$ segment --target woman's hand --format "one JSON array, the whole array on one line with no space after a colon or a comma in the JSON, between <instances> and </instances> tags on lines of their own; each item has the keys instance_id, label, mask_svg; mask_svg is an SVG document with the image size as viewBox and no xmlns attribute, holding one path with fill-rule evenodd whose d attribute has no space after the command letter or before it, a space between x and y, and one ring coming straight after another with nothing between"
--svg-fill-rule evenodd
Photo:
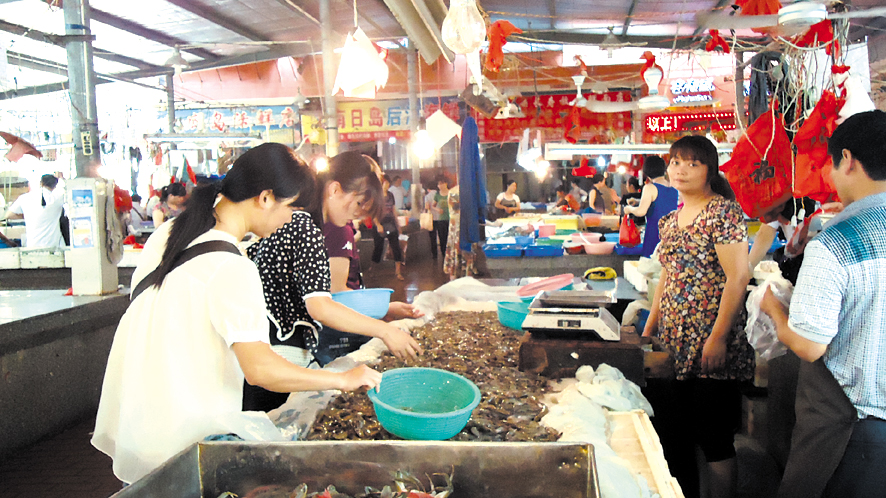
<instances>
[{"instance_id":1,"label":"woman's hand","mask_svg":"<svg viewBox=\"0 0 886 498\"><path fill-rule=\"evenodd\" d=\"M726 342L725 335L721 338L712 336L707 339L703 348L702 361L702 373L710 374L721 371L725 367L727 347Z\"/></svg>"},{"instance_id":2,"label":"woman's hand","mask_svg":"<svg viewBox=\"0 0 886 498\"><path fill-rule=\"evenodd\" d=\"M419 318L425 315L417 308L410 304L402 302L391 302L388 311L383 320L387 321L407 318L408 319Z\"/></svg>"},{"instance_id":3,"label":"woman's hand","mask_svg":"<svg viewBox=\"0 0 886 498\"><path fill-rule=\"evenodd\" d=\"M387 324L387 329L384 334L380 336L387 347L396 358L403 360L409 358L416 359L423 351L419 344L409 334L398 328Z\"/></svg>"},{"instance_id":4,"label":"woman's hand","mask_svg":"<svg viewBox=\"0 0 886 498\"><path fill-rule=\"evenodd\" d=\"M352 391L364 386L370 389L377 388L381 385L382 374L372 369L365 365L360 365L352 369L341 373L341 383L340 390L345 391Z\"/></svg>"}]
</instances>

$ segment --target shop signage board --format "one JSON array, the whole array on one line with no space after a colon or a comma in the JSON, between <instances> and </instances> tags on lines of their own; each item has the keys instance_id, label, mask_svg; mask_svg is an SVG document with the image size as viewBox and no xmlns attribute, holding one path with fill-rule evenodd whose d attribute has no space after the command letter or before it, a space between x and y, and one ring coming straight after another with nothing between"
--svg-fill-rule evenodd
<instances>
[{"instance_id":1,"label":"shop signage board","mask_svg":"<svg viewBox=\"0 0 886 498\"><path fill-rule=\"evenodd\" d=\"M405 139L410 138L410 116L408 99L399 99L395 100L382 100L339 102L337 106L337 115L340 142L364 142L386 140L390 138ZM458 98L454 96L436 98L422 99L422 109L425 119L439 109L455 121L459 121L459 107Z\"/></svg>"},{"instance_id":2,"label":"shop signage board","mask_svg":"<svg viewBox=\"0 0 886 498\"><path fill-rule=\"evenodd\" d=\"M685 113L651 114L646 116L644 120L646 133L659 134L675 132L683 132L703 130L719 131L724 130L731 130L735 128L735 122L734 111L703 111L695 113Z\"/></svg>"},{"instance_id":3,"label":"shop signage board","mask_svg":"<svg viewBox=\"0 0 886 498\"><path fill-rule=\"evenodd\" d=\"M476 116L480 141L496 143L519 142L525 129L541 130L545 140L560 141L563 137L564 125L573 109L569 104L575 97L575 92L561 94L521 97L517 97L513 101L521 110L525 117L520 118L498 119ZM595 113L582 108L580 116L581 133L578 139L590 143L614 143L617 139L630 134L632 126L632 112ZM600 94L585 94L586 98L606 102L631 102L631 96L629 91L619 91ZM538 98L539 108L535 107Z\"/></svg>"},{"instance_id":4,"label":"shop signage board","mask_svg":"<svg viewBox=\"0 0 886 498\"><path fill-rule=\"evenodd\" d=\"M253 106L248 107L216 108L185 110L176 110L176 132L181 133L215 133L236 132L240 133L259 132L282 129L298 129L298 111L291 106ZM165 120L165 113L161 117Z\"/></svg>"}]
</instances>

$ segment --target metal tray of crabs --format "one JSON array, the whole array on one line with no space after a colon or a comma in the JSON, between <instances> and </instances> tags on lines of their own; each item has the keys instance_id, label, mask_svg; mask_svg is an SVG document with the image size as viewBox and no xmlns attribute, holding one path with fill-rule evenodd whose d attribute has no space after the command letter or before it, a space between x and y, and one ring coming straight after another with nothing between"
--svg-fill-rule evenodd
<instances>
[{"instance_id":1,"label":"metal tray of crabs","mask_svg":"<svg viewBox=\"0 0 886 498\"><path fill-rule=\"evenodd\" d=\"M567 443L485 443L386 441L305 441L287 443L238 442L204 442L193 445L138 481L115 494L115 498L163 497L168 498L307 498L311 497L348 498L392 498L396 497L449 498L490 496L506 496L510 498L599 498L592 445Z\"/></svg>"}]
</instances>

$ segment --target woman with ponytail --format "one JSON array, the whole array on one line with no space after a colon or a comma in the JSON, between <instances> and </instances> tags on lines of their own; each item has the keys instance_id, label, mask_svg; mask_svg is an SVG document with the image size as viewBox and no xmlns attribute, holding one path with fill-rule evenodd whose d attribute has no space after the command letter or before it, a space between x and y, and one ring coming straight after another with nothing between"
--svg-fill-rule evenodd
<instances>
[{"instance_id":1,"label":"woman with ponytail","mask_svg":"<svg viewBox=\"0 0 886 498\"><path fill-rule=\"evenodd\" d=\"M734 437L741 421L741 401L740 384L754 378L755 355L744 334L745 289L749 280L747 230L743 213L729 185L719 173L717 150L710 140L702 136L686 136L672 144L667 174L671 185L681 193L683 206L661 218L659 224L661 241L658 251L662 269L643 336L658 336L674 354L676 382L646 389L656 414L655 420L668 464L687 496L699 496L699 476L695 458L695 445L701 446L707 463L709 482L706 487L712 496L734 496L736 481Z\"/></svg>"},{"instance_id":2,"label":"woman with ponytail","mask_svg":"<svg viewBox=\"0 0 886 498\"><path fill-rule=\"evenodd\" d=\"M331 299L330 267L322 225L327 222L343 227L349 220L378 215L384 198L378 178L366 158L357 152L345 152L330 159L329 171L320 174L315 190L316 199L310 213L303 211L294 212L290 221L274 234L249 247L248 254L258 267L268 307L281 329L271 331L271 342L273 349L295 364L307 366L316 360L317 347L327 329L382 339L392 354L402 359L413 358L422 351L420 346L409 334L396 327L361 314ZM269 411L286 402L287 394L266 390L249 382L244 388L243 409ZM328 361L334 357L323 353L321 363Z\"/></svg>"},{"instance_id":3,"label":"woman with ponytail","mask_svg":"<svg viewBox=\"0 0 886 498\"><path fill-rule=\"evenodd\" d=\"M108 360L92 444L113 458L113 473L124 482L134 482L192 443L214 434L235 432L257 416L241 412L243 381L279 392L378 387L381 375L364 365L343 373L307 369L289 363L271 349L268 334L269 318L256 265L238 252L236 244L249 232L266 238L292 218L294 211L310 207L314 184L310 170L285 145L269 143L244 152L221 182L200 186L192 192L184 212L171 222L162 224L146 243L132 281L134 289L131 304L118 326Z\"/></svg>"}]
</instances>

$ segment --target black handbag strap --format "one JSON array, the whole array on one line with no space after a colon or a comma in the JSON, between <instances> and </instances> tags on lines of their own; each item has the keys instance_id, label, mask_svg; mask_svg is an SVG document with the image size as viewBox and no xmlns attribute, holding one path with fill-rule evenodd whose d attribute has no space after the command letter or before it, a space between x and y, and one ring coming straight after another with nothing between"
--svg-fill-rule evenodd
<instances>
[{"instance_id":1,"label":"black handbag strap","mask_svg":"<svg viewBox=\"0 0 886 498\"><path fill-rule=\"evenodd\" d=\"M170 273L186 262L198 256L211 252L227 252L238 255L242 254L236 245L226 241L217 240L213 240L194 245L180 252L175 258L172 266L167 274ZM134 289L131 294L130 301L134 301L137 297L154 283L159 268L156 268L141 280Z\"/></svg>"}]
</instances>

